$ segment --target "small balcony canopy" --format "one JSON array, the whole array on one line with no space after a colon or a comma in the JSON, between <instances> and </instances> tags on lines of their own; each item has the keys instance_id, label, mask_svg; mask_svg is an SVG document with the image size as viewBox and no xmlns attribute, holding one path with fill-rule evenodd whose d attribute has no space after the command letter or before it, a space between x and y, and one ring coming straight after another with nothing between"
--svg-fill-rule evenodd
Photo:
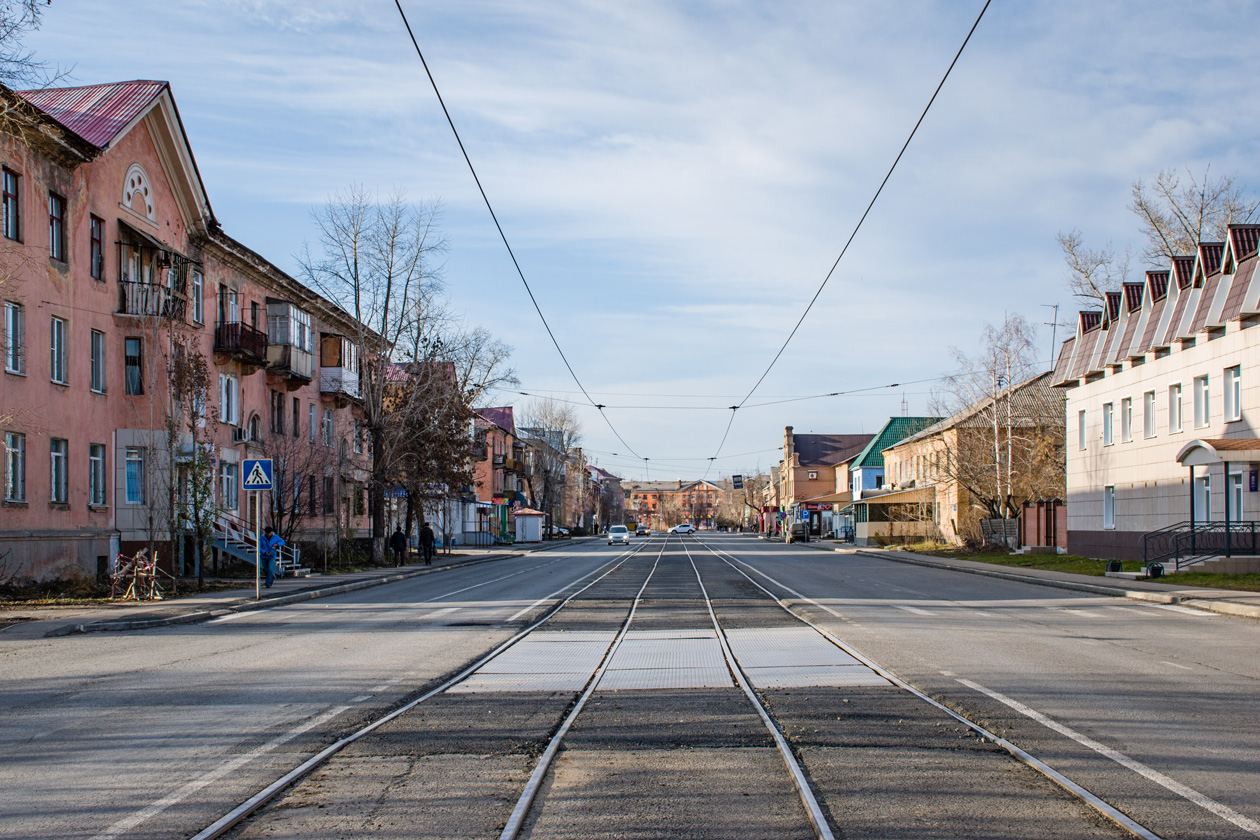
<instances>
[{"instance_id":1,"label":"small balcony canopy","mask_svg":"<svg viewBox=\"0 0 1260 840\"><path fill-rule=\"evenodd\" d=\"M1182 448L1176 457L1178 463L1187 467L1205 466L1226 462L1260 462L1260 439L1254 438L1195 440L1188 443Z\"/></svg>"}]
</instances>

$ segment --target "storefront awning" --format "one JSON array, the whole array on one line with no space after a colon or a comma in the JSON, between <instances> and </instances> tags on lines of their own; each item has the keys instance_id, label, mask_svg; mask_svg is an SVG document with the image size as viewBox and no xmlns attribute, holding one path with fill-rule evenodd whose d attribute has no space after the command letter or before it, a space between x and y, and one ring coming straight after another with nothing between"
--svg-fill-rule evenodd
<instances>
[{"instance_id":1,"label":"storefront awning","mask_svg":"<svg viewBox=\"0 0 1260 840\"><path fill-rule=\"evenodd\" d=\"M872 505L897 504L935 501L935 492L933 487L922 487L890 492L874 496L864 496L854 504L868 504Z\"/></svg>"},{"instance_id":2,"label":"storefront awning","mask_svg":"<svg viewBox=\"0 0 1260 840\"><path fill-rule=\"evenodd\" d=\"M1195 440L1188 443L1181 449L1176 458L1177 462L1186 467L1203 466L1225 462L1260 462L1260 439L1254 438Z\"/></svg>"},{"instance_id":3,"label":"storefront awning","mask_svg":"<svg viewBox=\"0 0 1260 840\"><path fill-rule=\"evenodd\" d=\"M795 504L799 505L804 504L846 504L852 500L852 491L844 491L846 492L826 494L799 500Z\"/></svg>"}]
</instances>

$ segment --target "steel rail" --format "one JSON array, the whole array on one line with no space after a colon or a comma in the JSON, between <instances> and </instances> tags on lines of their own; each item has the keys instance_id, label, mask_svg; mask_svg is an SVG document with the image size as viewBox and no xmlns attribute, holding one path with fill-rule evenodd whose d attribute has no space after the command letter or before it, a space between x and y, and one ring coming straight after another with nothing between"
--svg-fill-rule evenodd
<instances>
[{"instance_id":1,"label":"steel rail","mask_svg":"<svg viewBox=\"0 0 1260 840\"><path fill-rule=\"evenodd\" d=\"M611 560L604 566L612 566L597 577L556 604L535 622L461 670L458 674L422 695L333 743L305 761L193 836L190 840L217 840L289 787L317 769L346 747L411 710L425 701L459 683L553 617L563 606L622 566L646 547L646 543L627 552L625 556ZM593 571L578 577L574 583L599 572L602 567L598 567Z\"/></svg>"},{"instance_id":2,"label":"steel rail","mask_svg":"<svg viewBox=\"0 0 1260 840\"><path fill-rule=\"evenodd\" d=\"M624 639L632 623L643 593L658 567L668 541L668 536L662 544L654 564L632 602L630 611L617 636L584 688L583 692L549 742L529 778L500 835L500 840L516 840L540 788L565 736L595 690Z\"/></svg>"},{"instance_id":3,"label":"steel rail","mask_svg":"<svg viewBox=\"0 0 1260 840\"><path fill-rule=\"evenodd\" d=\"M1164 840L1159 835L1139 823L1111 804L1025 750L957 712L931 697L846 644L826 629L794 611L765 587L737 566L739 564L772 580L749 564L728 552L714 548L701 541L706 548L725 562L792 616L812 628L833 644L871 669L884 678L953 718L992 743L1000 747L1021 762L1037 771L1096 810L1111 821L1143 840Z\"/></svg>"},{"instance_id":4,"label":"steel rail","mask_svg":"<svg viewBox=\"0 0 1260 840\"><path fill-rule=\"evenodd\" d=\"M792 750L785 736L760 697L753 689L750 681L734 654L713 609L712 603L691 553L684 542L683 546L703 595L712 622L730 669L771 735L788 770L818 840L834 840L827 818L814 793L804 768Z\"/></svg>"}]
</instances>

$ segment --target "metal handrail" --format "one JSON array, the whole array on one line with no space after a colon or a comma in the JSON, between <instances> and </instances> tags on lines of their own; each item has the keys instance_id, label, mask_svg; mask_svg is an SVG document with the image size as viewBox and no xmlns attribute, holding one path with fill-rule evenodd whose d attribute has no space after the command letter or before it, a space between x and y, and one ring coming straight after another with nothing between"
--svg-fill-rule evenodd
<instances>
[{"instance_id":1,"label":"metal handrail","mask_svg":"<svg viewBox=\"0 0 1260 840\"><path fill-rule=\"evenodd\" d=\"M1227 556L1239 552L1255 555L1260 544L1257 540L1257 521L1232 521L1188 522L1183 522L1150 532L1143 535L1143 564L1148 565L1172 561L1176 570L1208 557L1223 555Z\"/></svg>"}]
</instances>

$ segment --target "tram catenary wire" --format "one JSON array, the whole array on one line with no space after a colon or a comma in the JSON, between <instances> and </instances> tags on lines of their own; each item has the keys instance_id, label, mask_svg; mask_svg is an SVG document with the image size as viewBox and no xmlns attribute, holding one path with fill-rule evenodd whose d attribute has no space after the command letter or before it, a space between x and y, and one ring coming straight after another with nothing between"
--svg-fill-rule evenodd
<instances>
[{"instance_id":1,"label":"tram catenary wire","mask_svg":"<svg viewBox=\"0 0 1260 840\"><path fill-rule=\"evenodd\" d=\"M760 376L742 400L736 405L731 407L731 415L713 458L719 456L728 436L738 410L744 406L771 371L788 346L828 283L878 199L887 183L958 61L992 1L986 0L982 8L907 138L845 243L836 259L785 340Z\"/></svg>"}]
</instances>

